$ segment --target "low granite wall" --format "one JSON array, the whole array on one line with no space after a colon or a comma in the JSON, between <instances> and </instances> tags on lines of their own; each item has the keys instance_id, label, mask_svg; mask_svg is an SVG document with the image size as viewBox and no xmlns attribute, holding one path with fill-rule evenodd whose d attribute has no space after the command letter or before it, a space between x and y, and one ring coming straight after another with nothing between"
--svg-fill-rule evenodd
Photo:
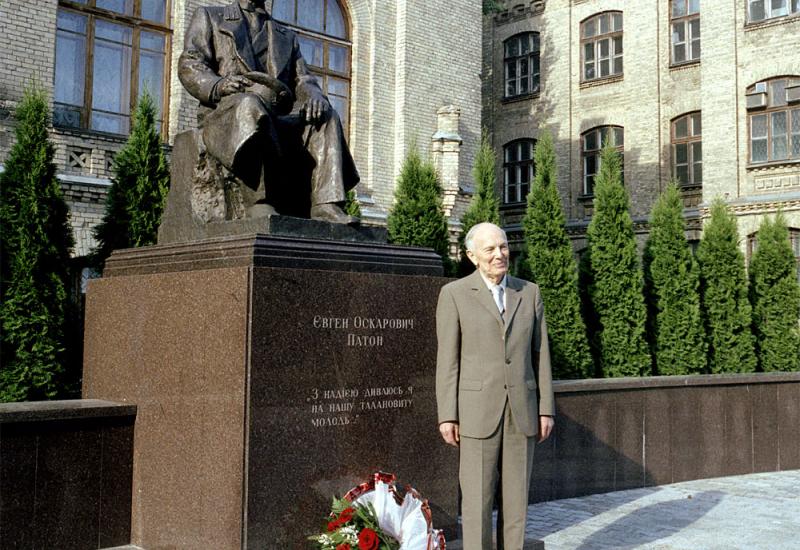
<instances>
[{"instance_id":1,"label":"low granite wall","mask_svg":"<svg viewBox=\"0 0 800 550\"><path fill-rule=\"evenodd\" d=\"M32 402L0 404L0 549L35 549L84 550L127 545L130 539L133 435L136 407L97 400L76 400L72 401Z\"/></svg>"},{"instance_id":2,"label":"low granite wall","mask_svg":"<svg viewBox=\"0 0 800 550\"><path fill-rule=\"evenodd\" d=\"M537 446L530 497L532 503L591 494L707 478L758 472L800 469L800 373L765 373L744 375L713 375L562 381L555 383L557 410L556 428L550 440Z\"/></svg>"}]
</instances>

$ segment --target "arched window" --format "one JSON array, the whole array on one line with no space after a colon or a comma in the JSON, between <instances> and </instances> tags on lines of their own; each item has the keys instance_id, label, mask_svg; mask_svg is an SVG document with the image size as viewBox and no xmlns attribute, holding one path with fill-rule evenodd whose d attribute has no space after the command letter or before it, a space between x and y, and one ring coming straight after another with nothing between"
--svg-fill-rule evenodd
<instances>
[{"instance_id":1,"label":"arched window","mask_svg":"<svg viewBox=\"0 0 800 550\"><path fill-rule=\"evenodd\" d=\"M623 71L623 12L605 12L588 18L581 23L582 71L582 81L588 81L622 75Z\"/></svg>"},{"instance_id":2,"label":"arched window","mask_svg":"<svg viewBox=\"0 0 800 550\"><path fill-rule=\"evenodd\" d=\"M587 131L582 136L583 178L583 191L584 195L593 195L595 177L599 173L601 160L600 155L603 145L607 141L618 150L623 160L624 138L624 131L622 127L610 126L602 126Z\"/></svg>"},{"instance_id":3,"label":"arched window","mask_svg":"<svg viewBox=\"0 0 800 550\"><path fill-rule=\"evenodd\" d=\"M528 32L513 36L504 42L505 94L506 98L538 93L540 89L540 45L539 32Z\"/></svg>"},{"instance_id":4,"label":"arched window","mask_svg":"<svg viewBox=\"0 0 800 550\"><path fill-rule=\"evenodd\" d=\"M345 11L338 0L274 0L272 16L297 32L302 54L311 71L318 76L322 88L339 115L346 130L349 126L349 117L351 50L351 43L349 39L349 27Z\"/></svg>"},{"instance_id":5,"label":"arched window","mask_svg":"<svg viewBox=\"0 0 800 550\"><path fill-rule=\"evenodd\" d=\"M749 87L746 94L750 137L750 163L761 163L800 160L800 76L775 78L757 83Z\"/></svg>"},{"instance_id":6,"label":"arched window","mask_svg":"<svg viewBox=\"0 0 800 550\"><path fill-rule=\"evenodd\" d=\"M529 139L521 139L510 142L504 146L504 203L511 204L526 201L534 175L533 153L535 145L535 140Z\"/></svg>"},{"instance_id":7,"label":"arched window","mask_svg":"<svg viewBox=\"0 0 800 550\"><path fill-rule=\"evenodd\" d=\"M699 111L681 116L673 120L671 136L672 142L672 175L683 186L701 185L702 181L702 165L701 116Z\"/></svg>"}]
</instances>

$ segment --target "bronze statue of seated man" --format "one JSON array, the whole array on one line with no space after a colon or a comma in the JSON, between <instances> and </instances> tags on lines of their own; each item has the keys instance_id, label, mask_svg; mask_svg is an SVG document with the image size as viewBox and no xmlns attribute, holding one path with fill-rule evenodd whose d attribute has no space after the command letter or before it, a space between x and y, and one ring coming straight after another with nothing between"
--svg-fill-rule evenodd
<instances>
[{"instance_id":1,"label":"bronze statue of seated man","mask_svg":"<svg viewBox=\"0 0 800 550\"><path fill-rule=\"evenodd\" d=\"M227 171L226 177L237 182L234 210L240 211L237 217L256 218L278 213L303 216L335 223L356 224L360 221L343 210L347 192L359 182L359 176L346 143L340 119L323 93L315 76L310 73L302 56L295 33L272 19L262 0L236 0L227 6L198 8L186 33L185 47L179 59L178 76L188 92L201 102L198 118L204 152Z\"/></svg>"}]
</instances>

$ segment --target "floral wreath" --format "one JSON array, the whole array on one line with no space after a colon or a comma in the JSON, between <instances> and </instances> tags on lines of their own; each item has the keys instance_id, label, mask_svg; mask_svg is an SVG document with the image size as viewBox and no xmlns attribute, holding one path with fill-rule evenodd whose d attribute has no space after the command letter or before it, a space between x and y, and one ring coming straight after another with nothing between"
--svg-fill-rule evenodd
<instances>
[{"instance_id":1,"label":"floral wreath","mask_svg":"<svg viewBox=\"0 0 800 550\"><path fill-rule=\"evenodd\" d=\"M400 496L396 488L396 475L377 471L370 480L350 490L340 499L334 498L325 533L308 537L317 544L318 550L445 550L445 539L442 532L433 528L430 508L427 501L414 489L407 485L404 496Z\"/></svg>"}]
</instances>

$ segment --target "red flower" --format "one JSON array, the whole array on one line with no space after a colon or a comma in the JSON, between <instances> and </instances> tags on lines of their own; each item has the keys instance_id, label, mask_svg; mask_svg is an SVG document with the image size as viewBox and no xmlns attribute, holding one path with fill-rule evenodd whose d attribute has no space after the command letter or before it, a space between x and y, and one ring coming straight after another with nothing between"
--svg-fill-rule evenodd
<instances>
[{"instance_id":1,"label":"red flower","mask_svg":"<svg viewBox=\"0 0 800 550\"><path fill-rule=\"evenodd\" d=\"M339 526L340 525L339 520L334 520L327 523L327 529L330 533L331 532L335 531Z\"/></svg>"},{"instance_id":2,"label":"red flower","mask_svg":"<svg viewBox=\"0 0 800 550\"><path fill-rule=\"evenodd\" d=\"M336 550L351 550L351 546L350 545L345 543L340 543L342 544L337 545Z\"/></svg>"},{"instance_id":3,"label":"red flower","mask_svg":"<svg viewBox=\"0 0 800 550\"><path fill-rule=\"evenodd\" d=\"M373 530L369 528L365 528L359 533L358 540L358 544L359 550L378 550L380 542L377 533Z\"/></svg>"},{"instance_id":4,"label":"red flower","mask_svg":"<svg viewBox=\"0 0 800 550\"><path fill-rule=\"evenodd\" d=\"M354 510L352 507L348 507L340 513L338 520L341 525L345 524L351 520L354 514Z\"/></svg>"}]
</instances>

